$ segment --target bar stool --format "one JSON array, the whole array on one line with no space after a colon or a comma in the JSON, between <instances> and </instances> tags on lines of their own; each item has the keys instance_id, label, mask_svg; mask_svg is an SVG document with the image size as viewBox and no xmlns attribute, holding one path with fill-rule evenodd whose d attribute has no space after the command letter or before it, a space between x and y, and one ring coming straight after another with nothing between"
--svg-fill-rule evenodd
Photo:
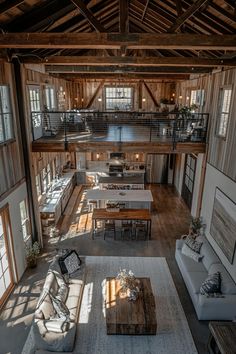
<instances>
[{"instance_id":1,"label":"bar stool","mask_svg":"<svg viewBox=\"0 0 236 354\"><path fill-rule=\"evenodd\" d=\"M106 237L106 233L108 233L113 232L114 236L114 240L116 240L116 231L115 222L110 220L106 220L104 226L104 241Z\"/></svg>"},{"instance_id":2,"label":"bar stool","mask_svg":"<svg viewBox=\"0 0 236 354\"><path fill-rule=\"evenodd\" d=\"M147 234L147 226L145 222L141 221L136 221L134 226L135 230L135 238L137 241L140 235L144 236L144 240L146 240Z\"/></svg>"},{"instance_id":3,"label":"bar stool","mask_svg":"<svg viewBox=\"0 0 236 354\"><path fill-rule=\"evenodd\" d=\"M89 211L92 212L94 208L97 208L97 201L95 200L90 200L89 203Z\"/></svg>"},{"instance_id":4,"label":"bar stool","mask_svg":"<svg viewBox=\"0 0 236 354\"><path fill-rule=\"evenodd\" d=\"M132 221L122 221L121 228L121 237L123 241L126 234L128 234L129 238L132 239L133 231L133 226Z\"/></svg>"}]
</instances>

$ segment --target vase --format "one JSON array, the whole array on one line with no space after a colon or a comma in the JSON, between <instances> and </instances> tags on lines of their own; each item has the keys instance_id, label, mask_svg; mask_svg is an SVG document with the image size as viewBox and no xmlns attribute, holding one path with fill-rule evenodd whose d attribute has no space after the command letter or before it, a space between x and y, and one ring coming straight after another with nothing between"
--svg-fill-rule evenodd
<instances>
[{"instance_id":1,"label":"vase","mask_svg":"<svg viewBox=\"0 0 236 354\"><path fill-rule=\"evenodd\" d=\"M127 293L129 302L130 301L136 301L138 297L139 293L139 288L137 287L131 289L128 289Z\"/></svg>"}]
</instances>

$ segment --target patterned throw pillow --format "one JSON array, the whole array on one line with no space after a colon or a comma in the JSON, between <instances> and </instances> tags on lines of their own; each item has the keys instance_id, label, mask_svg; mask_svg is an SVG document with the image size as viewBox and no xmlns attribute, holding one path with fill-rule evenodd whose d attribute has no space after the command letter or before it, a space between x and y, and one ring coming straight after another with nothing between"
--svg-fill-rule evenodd
<instances>
[{"instance_id":1,"label":"patterned throw pillow","mask_svg":"<svg viewBox=\"0 0 236 354\"><path fill-rule=\"evenodd\" d=\"M75 250L71 250L73 251L70 251L65 255L59 258L59 263L61 270L62 274L69 273L67 274L71 274L73 273L80 268L81 262L81 261L76 251Z\"/></svg>"},{"instance_id":2,"label":"patterned throw pillow","mask_svg":"<svg viewBox=\"0 0 236 354\"><path fill-rule=\"evenodd\" d=\"M195 252L200 253L200 250L203 243L195 240L191 235L188 235L185 240L185 244Z\"/></svg>"},{"instance_id":3,"label":"patterned throw pillow","mask_svg":"<svg viewBox=\"0 0 236 354\"><path fill-rule=\"evenodd\" d=\"M187 244L184 244L181 251L182 253L183 254L188 257L193 259L194 261L198 262L204 257L198 253L193 251Z\"/></svg>"},{"instance_id":4,"label":"patterned throw pillow","mask_svg":"<svg viewBox=\"0 0 236 354\"><path fill-rule=\"evenodd\" d=\"M220 272L216 272L216 273L208 275L208 276L204 282L202 284L200 288L200 294L205 295L213 294L217 294L221 293L221 277Z\"/></svg>"}]
</instances>

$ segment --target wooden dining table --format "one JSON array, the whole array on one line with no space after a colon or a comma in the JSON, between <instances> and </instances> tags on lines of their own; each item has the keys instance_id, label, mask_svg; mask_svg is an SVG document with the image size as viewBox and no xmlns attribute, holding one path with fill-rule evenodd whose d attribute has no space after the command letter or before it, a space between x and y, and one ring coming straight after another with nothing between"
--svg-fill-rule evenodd
<instances>
[{"instance_id":1,"label":"wooden dining table","mask_svg":"<svg viewBox=\"0 0 236 354\"><path fill-rule=\"evenodd\" d=\"M97 221L111 220L134 221L143 221L147 223L147 231L148 239L151 239L151 227L152 223L151 214L149 209L122 209L118 211L108 211L108 210L104 208L94 209L92 215L93 229L92 231L94 235L94 232L97 228Z\"/></svg>"}]
</instances>

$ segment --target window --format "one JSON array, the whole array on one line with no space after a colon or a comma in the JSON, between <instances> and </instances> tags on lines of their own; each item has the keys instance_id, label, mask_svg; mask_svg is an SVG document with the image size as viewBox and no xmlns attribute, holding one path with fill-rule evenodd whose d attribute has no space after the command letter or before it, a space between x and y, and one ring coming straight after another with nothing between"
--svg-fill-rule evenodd
<instances>
[{"instance_id":1,"label":"window","mask_svg":"<svg viewBox=\"0 0 236 354\"><path fill-rule=\"evenodd\" d=\"M132 110L133 108L133 88L131 87L105 87L105 109L108 110Z\"/></svg>"},{"instance_id":2,"label":"window","mask_svg":"<svg viewBox=\"0 0 236 354\"><path fill-rule=\"evenodd\" d=\"M56 109L56 105L55 92L54 88L52 87L47 86L44 91L45 93L45 101L46 107L49 111L54 110Z\"/></svg>"},{"instance_id":3,"label":"window","mask_svg":"<svg viewBox=\"0 0 236 354\"><path fill-rule=\"evenodd\" d=\"M36 187L38 198L41 194L41 184L40 177L38 174L35 178Z\"/></svg>"},{"instance_id":4,"label":"window","mask_svg":"<svg viewBox=\"0 0 236 354\"><path fill-rule=\"evenodd\" d=\"M8 140L13 138L14 137L13 132L12 117L12 113L10 101L10 91L8 86L0 86L0 143Z\"/></svg>"},{"instance_id":5,"label":"window","mask_svg":"<svg viewBox=\"0 0 236 354\"><path fill-rule=\"evenodd\" d=\"M40 87L34 86L30 87L29 88L29 92L30 110L31 112L35 112L40 111ZM32 117L32 123L34 128L40 127L41 125L41 115L39 114L33 114Z\"/></svg>"},{"instance_id":6,"label":"window","mask_svg":"<svg viewBox=\"0 0 236 354\"><path fill-rule=\"evenodd\" d=\"M27 205L26 200L22 200L24 201L20 202L20 206L21 224L23 236L25 243L30 236L31 235L30 224L29 218Z\"/></svg>"},{"instance_id":7,"label":"window","mask_svg":"<svg viewBox=\"0 0 236 354\"><path fill-rule=\"evenodd\" d=\"M51 181L51 171L50 164L48 164L47 167L42 170L42 178L43 192L47 192L48 188L49 189Z\"/></svg>"},{"instance_id":8,"label":"window","mask_svg":"<svg viewBox=\"0 0 236 354\"><path fill-rule=\"evenodd\" d=\"M230 88L222 88L220 89L219 102L219 120L217 130L217 135L221 137L226 137L227 128L229 116L232 91L232 89Z\"/></svg>"},{"instance_id":9,"label":"window","mask_svg":"<svg viewBox=\"0 0 236 354\"><path fill-rule=\"evenodd\" d=\"M204 90L191 90L190 105L190 106L195 105L200 106L198 107L203 106L204 102Z\"/></svg>"}]
</instances>

